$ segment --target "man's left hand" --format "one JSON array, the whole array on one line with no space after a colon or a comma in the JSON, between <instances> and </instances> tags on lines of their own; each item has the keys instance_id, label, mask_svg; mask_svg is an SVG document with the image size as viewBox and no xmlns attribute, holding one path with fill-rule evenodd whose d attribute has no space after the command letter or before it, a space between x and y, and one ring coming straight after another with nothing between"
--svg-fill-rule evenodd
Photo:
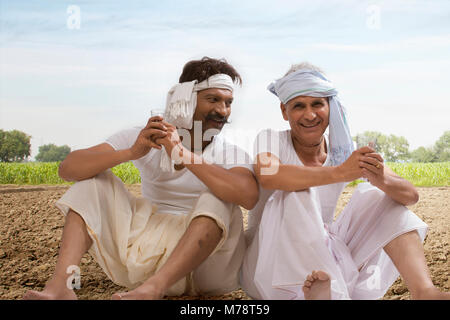
<instances>
[{"instance_id":1,"label":"man's left hand","mask_svg":"<svg viewBox=\"0 0 450 320\"><path fill-rule=\"evenodd\" d=\"M376 153L366 153L360 160L359 164L363 171L363 177L367 179L374 186L378 187L382 186L385 180L384 160L380 154Z\"/></svg>"},{"instance_id":2,"label":"man's left hand","mask_svg":"<svg viewBox=\"0 0 450 320\"><path fill-rule=\"evenodd\" d=\"M183 156L187 155L184 153L190 152L182 145L180 137L175 126L163 120L162 123L166 126L167 130L167 135L162 138L156 139L155 142L164 146L167 153L171 159L177 161L175 162L180 162Z\"/></svg>"}]
</instances>

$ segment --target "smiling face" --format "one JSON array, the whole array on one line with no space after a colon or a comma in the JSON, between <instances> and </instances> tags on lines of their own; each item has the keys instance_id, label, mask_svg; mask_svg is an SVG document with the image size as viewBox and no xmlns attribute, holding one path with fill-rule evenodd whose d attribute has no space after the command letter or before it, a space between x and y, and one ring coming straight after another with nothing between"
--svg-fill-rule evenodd
<instances>
[{"instance_id":1,"label":"smiling face","mask_svg":"<svg viewBox=\"0 0 450 320\"><path fill-rule=\"evenodd\" d=\"M312 146L316 145L322 141L322 137L329 123L329 104L327 98L303 96L299 96L290 100L285 104L281 104L280 106L284 119L289 122L291 129L291 134L297 141L306 146Z\"/></svg>"},{"instance_id":2,"label":"smiling face","mask_svg":"<svg viewBox=\"0 0 450 320\"><path fill-rule=\"evenodd\" d=\"M202 121L202 131L204 132L209 129L216 129L220 131L223 127L231 113L231 105L233 101L233 94L230 90L214 88L203 90L198 92L197 97L197 104L193 119L195 121Z\"/></svg>"}]
</instances>

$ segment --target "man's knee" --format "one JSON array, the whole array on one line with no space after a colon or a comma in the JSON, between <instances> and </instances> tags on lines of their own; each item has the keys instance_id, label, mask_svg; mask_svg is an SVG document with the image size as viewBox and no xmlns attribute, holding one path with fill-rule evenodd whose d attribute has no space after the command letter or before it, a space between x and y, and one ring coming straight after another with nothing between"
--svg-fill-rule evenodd
<instances>
[{"instance_id":1,"label":"man's knee","mask_svg":"<svg viewBox=\"0 0 450 320\"><path fill-rule=\"evenodd\" d=\"M85 240L85 244L88 250L91 246L92 246L93 242L91 238L87 229L87 226L83 218L80 214L75 211L71 209L70 208L66 216L66 220L65 224L72 224L70 225L76 224L81 231L83 235L83 239Z\"/></svg>"},{"instance_id":2,"label":"man's knee","mask_svg":"<svg viewBox=\"0 0 450 320\"><path fill-rule=\"evenodd\" d=\"M202 215L200 215L193 218L188 226L194 228L196 232L197 230L200 232L204 233L205 238L211 238L211 240L215 239L219 240L222 236L223 232L222 228L219 225L216 220L211 217Z\"/></svg>"}]
</instances>

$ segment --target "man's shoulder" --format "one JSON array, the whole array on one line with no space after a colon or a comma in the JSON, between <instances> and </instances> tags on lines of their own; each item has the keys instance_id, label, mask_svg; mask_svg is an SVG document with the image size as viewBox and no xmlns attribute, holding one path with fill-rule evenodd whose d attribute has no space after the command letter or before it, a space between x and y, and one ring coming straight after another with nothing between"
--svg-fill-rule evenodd
<instances>
[{"instance_id":1,"label":"man's shoulder","mask_svg":"<svg viewBox=\"0 0 450 320\"><path fill-rule=\"evenodd\" d=\"M137 127L133 127L124 129L117 131L116 132L105 139L105 142L111 145L115 150L119 150L131 147L134 142L142 129L142 127L135 126Z\"/></svg>"},{"instance_id":2,"label":"man's shoulder","mask_svg":"<svg viewBox=\"0 0 450 320\"><path fill-rule=\"evenodd\" d=\"M115 131L109 136L112 137L123 136L136 135L145 127L143 126L134 126L130 127L125 127L121 129Z\"/></svg>"},{"instance_id":3,"label":"man's shoulder","mask_svg":"<svg viewBox=\"0 0 450 320\"><path fill-rule=\"evenodd\" d=\"M216 136L215 135L213 145L212 145L215 150L215 151L220 150L236 150L243 153L247 153L244 149L235 143L226 138L224 135L220 134Z\"/></svg>"},{"instance_id":4,"label":"man's shoulder","mask_svg":"<svg viewBox=\"0 0 450 320\"><path fill-rule=\"evenodd\" d=\"M260 131L257 136L255 140L255 143L260 144L266 144L268 143L272 145L275 143L278 144L286 144L290 136L290 129L281 130L271 129L273 128L268 128Z\"/></svg>"},{"instance_id":5,"label":"man's shoulder","mask_svg":"<svg viewBox=\"0 0 450 320\"><path fill-rule=\"evenodd\" d=\"M135 126L131 127L128 127L118 131L116 133L134 134L138 133L145 127L143 126Z\"/></svg>"}]
</instances>

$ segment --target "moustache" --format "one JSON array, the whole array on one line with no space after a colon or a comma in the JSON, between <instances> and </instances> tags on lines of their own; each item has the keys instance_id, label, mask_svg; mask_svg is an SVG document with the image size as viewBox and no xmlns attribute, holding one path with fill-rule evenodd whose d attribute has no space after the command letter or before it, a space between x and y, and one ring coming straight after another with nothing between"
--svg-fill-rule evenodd
<instances>
[{"instance_id":1,"label":"moustache","mask_svg":"<svg viewBox=\"0 0 450 320\"><path fill-rule=\"evenodd\" d=\"M206 116L206 120L214 120L212 121L220 122L226 124L231 123L229 122L227 117L222 117L217 115L213 115L209 114L210 115Z\"/></svg>"}]
</instances>

